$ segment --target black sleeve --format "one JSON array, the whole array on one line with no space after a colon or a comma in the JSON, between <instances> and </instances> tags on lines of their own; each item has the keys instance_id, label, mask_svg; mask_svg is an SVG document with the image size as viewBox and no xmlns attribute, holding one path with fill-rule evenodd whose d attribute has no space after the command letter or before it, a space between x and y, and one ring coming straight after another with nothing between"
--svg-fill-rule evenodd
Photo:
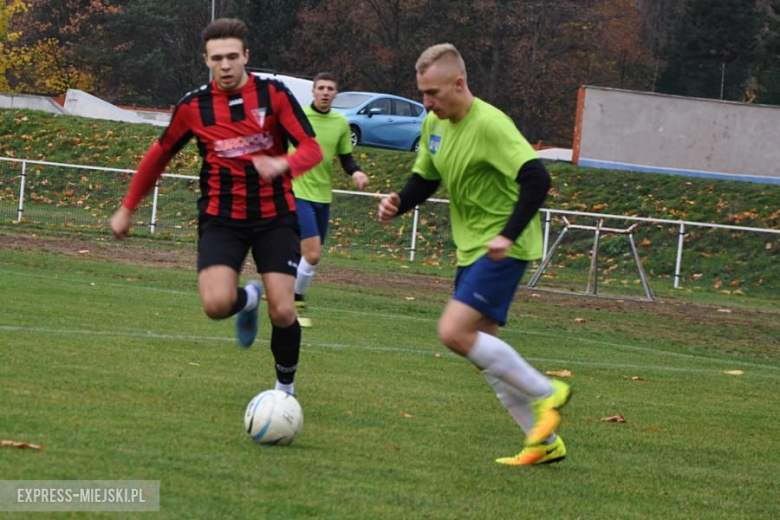
<instances>
[{"instance_id":1,"label":"black sleeve","mask_svg":"<svg viewBox=\"0 0 780 520\"><path fill-rule=\"evenodd\" d=\"M525 163L520 169L516 181L520 186L519 198L513 212L501 233L501 235L513 241L517 239L525 228L541 207L545 200L551 185L550 176L542 162L538 158Z\"/></svg>"},{"instance_id":2,"label":"black sleeve","mask_svg":"<svg viewBox=\"0 0 780 520\"><path fill-rule=\"evenodd\" d=\"M397 216L401 215L428 199L438 188L440 181L425 180L421 176L415 173L408 180L406 184L399 194L401 200Z\"/></svg>"},{"instance_id":3,"label":"black sleeve","mask_svg":"<svg viewBox=\"0 0 780 520\"><path fill-rule=\"evenodd\" d=\"M351 153L346 154L339 154L339 157L342 167L347 175L350 176L356 172L356 171L360 171L360 167L356 164L353 158Z\"/></svg>"}]
</instances>

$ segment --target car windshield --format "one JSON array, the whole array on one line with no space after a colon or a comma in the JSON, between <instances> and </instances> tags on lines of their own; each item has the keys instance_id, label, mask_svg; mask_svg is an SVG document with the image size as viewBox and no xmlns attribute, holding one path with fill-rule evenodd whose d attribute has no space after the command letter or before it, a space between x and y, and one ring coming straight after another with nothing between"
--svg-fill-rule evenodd
<instances>
[{"instance_id":1,"label":"car windshield","mask_svg":"<svg viewBox=\"0 0 780 520\"><path fill-rule=\"evenodd\" d=\"M347 93L340 93L335 99L332 104L332 108L350 109L358 106L372 97L373 96L367 94L353 93L345 92Z\"/></svg>"}]
</instances>

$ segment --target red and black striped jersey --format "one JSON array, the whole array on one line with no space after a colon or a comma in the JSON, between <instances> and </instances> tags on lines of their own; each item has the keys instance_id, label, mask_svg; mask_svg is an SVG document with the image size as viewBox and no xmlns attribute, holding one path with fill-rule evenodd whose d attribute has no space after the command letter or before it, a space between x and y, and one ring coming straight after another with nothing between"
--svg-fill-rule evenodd
<instances>
[{"instance_id":1,"label":"red and black striped jersey","mask_svg":"<svg viewBox=\"0 0 780 520\"><path fill-rule=\"evenodd\" d=\"M214 81L184 96L175 108L170 124L159 139L162 154L154 146L146 156L162 155L161 159L165 165L194 135L203 162L200 174L201 195L198 204L200 214L240 220L275 217L295 211L291 179L306 172L320 162L322 155L313 130L297 101L283 83L258 77L250 74L248 83L234 91L221 91ZM261 154L276 156L286 155L290 143L296 147L295 153L285 156L291 169L268 184L260 178L252 162L252 157ZM132 185L124 203L133 210L147 190L141 189L148 179L134 190ZM146 174L143 160L136 177ZM161 168L152 181L161 173Z\"/></svg>"}]
</instances>

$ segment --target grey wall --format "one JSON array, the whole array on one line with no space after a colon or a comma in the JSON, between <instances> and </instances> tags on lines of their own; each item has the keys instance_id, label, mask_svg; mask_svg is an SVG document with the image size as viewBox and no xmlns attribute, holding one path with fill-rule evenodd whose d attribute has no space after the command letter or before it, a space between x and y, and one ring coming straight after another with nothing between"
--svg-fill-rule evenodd
<instances>
[{"instance_id":1,"label":"grey wall","mask_svg":"<svg viewBox=\"0 0 780 520\"><path fill-rule=\"evenodd\" d=\"M575 162L583 166L589 166L683 174L707 177L728 178L761 182L780 183L780 107L755 105L591 87L585 87L579 117L579 155L575 144Z\"/></svg>"},{"instance_id":2,"label":"grey wall","mask_svg":"<svg viewBox=\"0 0 780 520\"><path fill-rule=\"evenodd\" d=\"M53 113L67 113L61 106L48 97L9 93L0 93L0 109L23 109L38 110Z\"/></svg>"}]
</instances>

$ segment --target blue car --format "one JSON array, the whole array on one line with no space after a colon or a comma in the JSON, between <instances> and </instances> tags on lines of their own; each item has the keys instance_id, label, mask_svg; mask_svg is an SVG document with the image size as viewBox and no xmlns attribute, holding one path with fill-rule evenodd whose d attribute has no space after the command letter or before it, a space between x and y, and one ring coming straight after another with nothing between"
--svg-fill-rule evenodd
<instances>
[{"instance_id":1,"label":"blue car","mask_svg":"<svg viewBox=\"0 0 780 520\"><path fill-rule=\"evenodd\" d=\"M340 92L333 102L332 108L344 114L350 124L353 147L359 144L416 152L419 146L421 131L421 125L426 115L426 111L422 104L402 97L392 95L366 92L348 92Z\"/></svg>"}]
</instances>

